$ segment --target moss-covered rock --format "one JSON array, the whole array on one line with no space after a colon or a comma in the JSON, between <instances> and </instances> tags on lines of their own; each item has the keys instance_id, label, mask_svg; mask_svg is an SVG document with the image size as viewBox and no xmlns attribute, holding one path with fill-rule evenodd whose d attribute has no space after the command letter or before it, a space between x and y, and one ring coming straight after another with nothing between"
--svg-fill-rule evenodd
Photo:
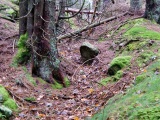
<instances>
[{"instance_id":1,"label":"moss-covered rock","mask_svg":"<svg viewBox=\"0 0 160 120\"><path fill-rule=\"evenodd\" d=\"M117 72L118 71L127 66L131 64L130 63L132 57L130 56L120 56L115 58L114 58L110 64L110 66L108 70L108 74L111 75L115 75Z\"/></svg>"},{"instance_id":2,"label":"moss-covered rock","mask_svg":"<svg viewBox=\"0 0 160 120\"><path fill-rule=\"evenodd\" d=\"M9 0L0 0L0 15L1 13L2 17L6 18L13 19L16 17L18 17L19 10L19 6L15 4Z\"/></svg>"},{"instance_id":3,"label":"moss-covered rock","mask_svg":"<svg viewBox=\"0 0 160 120\"><path fill-rule=\"evenodd\" d=\"M0 119L9 118L11 115L12 117L12 111L17 111L17 105L15 101L14 100L10 98L8 91L1 85L0 86Z\"/></svg>"}]
</instances>

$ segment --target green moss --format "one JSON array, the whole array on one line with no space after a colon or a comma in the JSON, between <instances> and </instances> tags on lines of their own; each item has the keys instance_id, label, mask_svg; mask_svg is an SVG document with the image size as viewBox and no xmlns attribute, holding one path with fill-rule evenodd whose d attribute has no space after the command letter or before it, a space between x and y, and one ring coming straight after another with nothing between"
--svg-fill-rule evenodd
<instances>
[{"instance_id":1,"label":"green moss","mask_svg":"<svg viewBox=\"0 0 160 120\"><path fill-rule=\"evenodd\" d=\"M0 86L0 119L5 119L11 116L12 114L12 110L15 111L17 111L17 107L18 108L14 100L10 98L8 91L1 85Z\"/></svg>"},{"instance_id":2,"label":"green moss","mask_svg":"<svg viewBox=\"0 0 160 120\"><path fill-rule=\"evenodd\" d=\"M62 89L63 87L63 85L55 81L54 84L51 85L53 89Z\"/></svg>"},{"instance_id":3,"label":"green moss","mask_svg":"<svg viewBox=\"0 0 160 120\"><path fill-rule=\"evenodd\" d=\"M137 62L140 67L144 65L151 60L152 56L156 55L152 52L153 51L147 50L143 52L138 56L137 61Z\"/></svg>"},{"instance_id":4,"label":"green moss","mask_svg":"<svg viewBox=\"0 0 160 120\"><path fill-rule=\"evenodd\" d=\"M120 71L116 71L118 72L113 76L114 80L113 78L114 82L119 80L123 75L123 71L121 69Z\"/></svg>"},{"instance_id":5,"label":"green moss","mask_svg":"<svg viewBox=\"0 0 160 120\"><path fill-rule=\"evenodd\" d=\"M66 76L64 79L64 85L65 83L66 87L69 87L70 86L70 82L68 78Z\"/></svg>"},{"instance_id":6,"label":"green moss","mask_svg":"<svg viewBox=\"0 0 160 120\"><path fill-rule=\"evenodd\" d=\"M111 62L110 66L108 70L108 74L111 75L115 75L117 72L118 71L127 66L131 64L130 63L132 57L130 56L120 56L115 58L111 61Z\"/></svg>"},{"instance_id":7,"label":"green moss","mask_svg":"<svg viewBox=\"0 0 160 120\"><path fill-rule=\"evenodd\" d=\"M160 33L152 30L148 30L148 29L142 26L135 26L133 27L124 34L124 36L130 36L135 37L133 38L139 37L147 39L158 40L160 40Z\"/></svg>"},{"instance_id":8,"label":"green moss","mask_svg":"<svg viewBox=\"0 0 160 120\"><path fill-rule=\"evenodd\" d=\"M28 34L27 33L25 34L20 36L20 38L17 45L18 46L18 50L16 55L13 60L12 65L17 66L19 64L27 63L29 59L30 55L30 51L28 45L27 47Z\"/></svg>"},{"instance_id":9,"label":"green moss","mask_svg":"<svg viewBox=\"0 0 160 120\"><path fill-rule=\"evenodd\" d=\"M135 84L139 84L140 83L144 80L146 80L144 79L148 76L146 74L142 74L138 76L137 75L135 82Z\"/></svg>"},{"instance_id":10,"label":"green moss","mask_svg":"<svg viewBox=\"0 0 160 120\"><path fill-rule=\"evenodd\" d=\"M104 85L104 87L107 83L111 82L115 82L119 80L123 75L123 71L121 70L119 71L117 71L117 72L114 76L105 78L101 80L100 79L100 84Z\"/></svg>"},{"instance_id":11,"label":"green moss","mask_svg":"<svg viewBox=\"0 0 160 120\"><path fill-rule=\"evenodd\" d=\"M10 99L8 99L2 104L5 106L9 108L14 111L18 110L17 109L17 105L14 100L9 98Z\"/></svg>"},{"instance_id":12,"label":"green moss","mask_svg":"<svg viewBox=\"0 0 160 120\"><path fill-rule=\"evenodd\" d=\"M27 101L29 102L33 102L36 101L35 97L27 97L23 99Z\"/></svg>"},{"instance_id":13,"label":"green moss","mask_svg":"<svg viewBox=\"0 0 160 120\"><path fill-rule=\"evenodd\" d=\"M160 118L159 114L160 116L160 93L159 95L160 87L159 85L160 83L159 77L160 79L160 74L155 74L155 69L156 71L159 67L160 69L160 60L158 60L151 64L150 65L147 69L145 74L147 75L140 83L128 89L125 94L121 94L117 95L109 100L107 105L105 108L95 115L93 117L91 120L104 120L108 119L129 120L153 120L153 119L157 120Z\"/></svg>"},{"instance_id":14,"label":"green moss","mask_svg":"<svg viewBox=\"0 0 160 120\"><path fill-rule=\"evenodd\" d=\"M30 82L35 86L36 86L36 82L30 73L29 74L27 68L23 66L24 67L22 67L25 73L25 75L26 79Z\"/></svg>"},{"instance_id":15,"label":"green moss","mask_svg":"<svg viewBox=\"0 0 160 120\"><path fill-rule=\"evenodd\" d=\"M43 84L47 84L47 82L41 78L37 78L38 81Z\"/></svg>"},{"instance_id":16,"label":"green moss","mask_svg":"<svg viewBox=\"0 0 160 120\"><path fill-rule=\"evenodd\" d=\"M121 56L114 58L111 63L110 65L112 66L117 65L121 68L123 68L130 64L131 58L133 57L129 56Z\"/></svg>"},{"instance_id":17,"label":"green moss","mask_svg":"<svg viewBox=\"0 0 160 120\"><path fill-rule=\"evenodd\" d=\"M101 83L104 87L109 81L110 83L112 81L112 77L108 77L106 78L105 78L101 80L100 81L100 85Z\"/></svg>"},{"instance_id":18,"label":"green moss","mask_svg":"<svg viewBox=\"0 0 160 120\"><path fill-rule=\"evenodd\" d=\"M7 90L2 86L0 84L0 95L2 98L1 102L2 100L3 102L7 100L9 98L9 94Z\"/></svg>"}]
</instances>

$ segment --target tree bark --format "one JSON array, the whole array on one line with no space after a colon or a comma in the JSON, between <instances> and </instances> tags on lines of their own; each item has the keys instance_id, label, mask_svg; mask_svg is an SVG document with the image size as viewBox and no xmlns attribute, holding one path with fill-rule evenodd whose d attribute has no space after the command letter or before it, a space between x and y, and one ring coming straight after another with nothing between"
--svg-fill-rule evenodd
<instances>
[{"instance_id":1,"label":"tree bark","mask_svg":"<svg viewBox=\"0 0 160 120\"><path fill-rule=\"evenodd\" d=\"M130 10L134 12L139 12L141 10L142 6L142 0L130 0Z\"/></svg>"},{"instance_id":2,"label":"tree bark","mask_svg":"<svg viewBox=\"0 0 160 120\"><path fill-rule=\"evenodd\" d=\"M21 17L19 21L19 35L25 34L27 29L27 25L26 27L27 21L27 17L23 17L26 15L27 15L28 8L26 7L28 7L28 3L27 0L19 0L19 4L20 8L19 10L19 14Z\"/></svg>"},{"instance_id":3,"label":"tree bark","mask_svg":"<svg viewBox=\"0 0 160 120\"><path fill-rule=\"evenodd\" d=\"M155 20L156 22L160 24L160 0L146 0L146 5L145 16L144 17L151 20Z\"/></svg>"},{"instance_id":4,"label":"tree bark","mask_svg":"<svg viewBox=\"0 0 160 120\"><path fill-rule=\"evenodd\" d=\"M27 32L29 37L31 37L32 33L33 33L34 19L34 11L33 6L34 8L33 3L34 5L34 0L28 0L28 13L29 13L27 17Z\"/></svg>"}]
</instances>

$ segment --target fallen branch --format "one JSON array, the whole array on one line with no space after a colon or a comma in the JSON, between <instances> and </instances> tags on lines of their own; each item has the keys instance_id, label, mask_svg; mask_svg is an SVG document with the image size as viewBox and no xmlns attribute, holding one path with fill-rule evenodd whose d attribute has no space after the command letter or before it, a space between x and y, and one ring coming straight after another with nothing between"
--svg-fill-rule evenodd
<instances>
[{"instance_id":1,"label":"fallen branch","mask_svg":"<svg viewBox=\"0 0 160 120\"><path fill-rule=\"evenodd\" d=\"M15 20L13 19L1 16L0 17L2 19L4 19L9 21L15 23Z\"/></svg>"},{"instance_id":2,"label":"fallen branch","mask_svg":"<svg viewBox=\"0 0 160 120\"><path fill-rule=\"evenodd\" d=\"M114 16L104 20L94 23L83 28L78 30L71 33L68 33L60 36L56 39L60 40L74 36L76 34L81 33L89 29L100 25L113 20L118 18L122 16L124 16L128 14L128 12L126 12L117 16Z\"/></svg>"}]
</instances>

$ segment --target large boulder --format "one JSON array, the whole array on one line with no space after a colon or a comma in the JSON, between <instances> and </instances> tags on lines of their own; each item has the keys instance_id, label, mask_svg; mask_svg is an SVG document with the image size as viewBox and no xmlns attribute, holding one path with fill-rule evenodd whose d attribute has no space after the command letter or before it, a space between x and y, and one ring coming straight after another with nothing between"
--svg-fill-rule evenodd
<instances>
[{"instance_id":1,"label":"large boulder","mask_svg":"<svg viewBox=\"0 0 160 120\"><path fill-rule=\"evenodd\" d=\"M81 56L84 61L89 60L95 57L99 54L99 50L93 45L88 42L85 42L81 45L80 50Z\"/></svg>"}]
</instances>

